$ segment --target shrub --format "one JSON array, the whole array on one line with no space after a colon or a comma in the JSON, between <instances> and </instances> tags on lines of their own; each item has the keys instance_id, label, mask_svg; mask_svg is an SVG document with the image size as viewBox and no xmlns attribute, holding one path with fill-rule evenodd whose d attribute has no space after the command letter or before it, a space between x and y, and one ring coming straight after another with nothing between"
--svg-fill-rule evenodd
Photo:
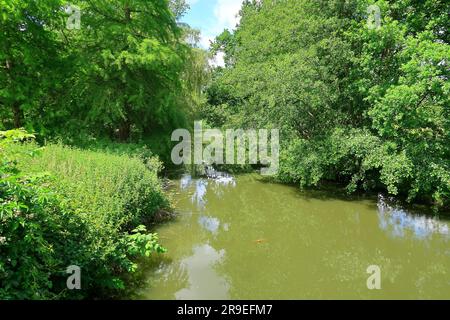
<instances>
[{"instance_id":1,"label":"shrub","mask_svg":"<svg viewBox=\"0 0 450 320\"><path fill-rule=\"evenodd\" d=\"M425 154L419 157L410 150L401 148L396 143L389 141L385 141L366 130L360 129L347 129L337 128L328 136L310 140L297 139L292 141L287 147L282 150L280 157L280 171L277 178L281 181L299 183L301 187L317 186L321 181L327 180L343 182L347 184L347 192L353 192L358 189L371 190L386 190L393 195L402 195L409 200L432 202L438 207L444 207L449 205L450 193L450 186L449 163Z\"/></svg>"},{"instance_id":2,"label":"shrub","mask_svg":"<svg viewBox=\"0 0 450 320\"><path fill-rule=\"evenodd\" d=\"M165 252L158 242L157 234L148 234L145 227L139 224L151 218L158 209L168 205L157 179L157 168L150 170L137 158L99 153L68 148L61 145L49 145L42 150L39 156L32 156L37 146L29 143L20 145L11 141L33 138L22 131L0 133L1 140L0 203L0 285L0 299L25 299L77 298L111 296L124 288L124 279L126 275L135 271L137 266L133 261L137 256L148 256L153 252ZM66 287L66 268L71 265L80 266L82 273L82 291L68 291Z\"/></svg>"}]
</instances>

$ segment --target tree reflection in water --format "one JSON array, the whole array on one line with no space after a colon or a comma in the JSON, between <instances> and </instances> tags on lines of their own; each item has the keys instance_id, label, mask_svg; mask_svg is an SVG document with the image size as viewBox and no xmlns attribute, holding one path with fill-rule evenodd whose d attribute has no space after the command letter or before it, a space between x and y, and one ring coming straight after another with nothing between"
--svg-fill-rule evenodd
<instances>
[{"instance_id":1,"label":"tree reflection in water","mask_svg":"<svg viewBox=\"0 0 450 320\"><path fill-rule=\"evenodd\" d=\"M394 237L405 237L406 233L409 232L419 239L424 239L436 234L445 235L448 240L449 232L449 228L447 224L440 221L437 218L424 215L409 213L403 209L395 206L388 203L386 198L380 195L378 201L378 210L379 224L380 228L384 230Z\"/></svg>"}]
</instances>

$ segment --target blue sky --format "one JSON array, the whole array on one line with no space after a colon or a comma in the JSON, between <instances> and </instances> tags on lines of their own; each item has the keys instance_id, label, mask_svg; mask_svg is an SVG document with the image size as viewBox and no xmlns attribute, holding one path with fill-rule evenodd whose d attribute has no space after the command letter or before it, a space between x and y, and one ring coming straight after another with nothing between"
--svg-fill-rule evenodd
<instances>
[{"instance_id":1,"label":"blue sky","mask_svg":"<svg viewBox=\"0 0 450 320\"><path fill-rule=\"evenodd\" d=\"M202 34L201 42L201 46L205 48L205 49L209 47L209 40L213 40L218 35L226 28L233 29L239 21L237 15L241 7L243 0L187 0L191 8L181 20L193 27L200 30Z\"/></svg>"}]
</instances>

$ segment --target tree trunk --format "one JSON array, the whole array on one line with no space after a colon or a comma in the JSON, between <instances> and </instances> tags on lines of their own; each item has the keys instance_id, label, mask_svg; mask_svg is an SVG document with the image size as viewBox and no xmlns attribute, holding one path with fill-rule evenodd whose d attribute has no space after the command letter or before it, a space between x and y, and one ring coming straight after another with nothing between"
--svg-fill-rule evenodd
<instances>
[{"instance_id":1,"label":"tree trunk","mask_svg":"<svg viewBox=\"0 0 450 320\"><path fill-rule=\"evenodd\" d=\"M128 4L128 2L125 6L124 10L125 12L125 19L126 23L129 23L131 20L131 10Z\"/></svg>"},{"instance_id":2,"label":"tree trunk","mask_svg":"<svg viewBox=\"0 0 450 320\"><path fill-rule=\"evenodd\" d=\"M130 121L131 115L131 106L126 101L123 106L124 110L124 119L122 119L119 125L118 133L118 137L120 141L126 141L130 139L131 133L132 121Z\"/></svg>"},{"instance_id":3,"label":"tree trunk","mask_svg":"<svg viewBox=\"0 0 450 320\"><path fill-rule=\"evenodd\" d=\"M17 102L15 102L12 108L14 120L14 127L17 128L21 128L23 124L23 113L21 109L20 108L20 104Z\"/></svg>"},{"instance_id":4,"label":"tree trunk","mask_svg":"<svg viewBox=\"0 0 450 320\"><path fill-rule=\"evenodd\" d=\"M129 121L128 120L124 120L120 125L118 132L118 139L123 142L125 142L129 140L131 132L131 125Z\"/></svg>"}]
</instances>

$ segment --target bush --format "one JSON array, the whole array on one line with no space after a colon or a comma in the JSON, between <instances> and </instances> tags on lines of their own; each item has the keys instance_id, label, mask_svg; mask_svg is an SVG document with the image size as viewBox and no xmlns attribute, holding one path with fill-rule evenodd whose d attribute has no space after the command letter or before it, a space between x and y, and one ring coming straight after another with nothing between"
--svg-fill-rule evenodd
<instances>
[{"instance_id":1,"label":"bush","mask_svg":"<svg viewBox=\"0 0 450 320\"><path fill-rule=\"evenodd\" d=\"M149 161L146 166L140 159L124 155L107 154L102 152L81 150L61 145L48 145L39 157L22 159L20 167L27 172L40 172L47 171L54 176L53 187L66 197L88 220L95 224L100 224L105 228L105 222L111 229L120 229L148 217L158 209L168 204L162 190L156 174L160 167L158 162Z\"/></svg>"},{"instance_id":2,"label":"bush","mask_svg":"<svg viewBox=\"0 0 450 320\"><path fill-rule=\"evenodd\" d=\"M32 137L20 131L1 133L2 163L0 174L0 220L0 299L38 299L100 297L114 295L124 288L124 277L137 269L133 260L139 256L149 256L151 252L165 252L158 242L157 234L147 234L145 227L140 224L150 219L157 210L168 205L157 178L158 164L153 168L136 158L68 148L61 145L48 145L36 156L30 156L37 147L32 143L23 144L11 143L12 140L23 140ZM82 274L82 291L68 291L66 287L66 268L71 265L80 266Z\"/></svg>"},{"instance_id":3,"label":"bush","mask_svg":"<svg viewBox=\"0 0 450 320\"><path fill-rule=\"evenodd\" d=\"M450 205L450 169L448 161L440 161L427 154L419 157L410 150L401 148L394 142L385 141L366 130L360 129L348 129L336 128L330 135L310 140L297 139L291 142L287 147L282 150L280 157L280 170L277 178L283 182L299 183L301 187L317 186L320 182L326 180L342 182L347 184L346 189L350 193L360 189L367 190L386 190L393 195L402 195L410 201L418 201L433 202L439 209Z\"/></svg>"}]
</instances>

